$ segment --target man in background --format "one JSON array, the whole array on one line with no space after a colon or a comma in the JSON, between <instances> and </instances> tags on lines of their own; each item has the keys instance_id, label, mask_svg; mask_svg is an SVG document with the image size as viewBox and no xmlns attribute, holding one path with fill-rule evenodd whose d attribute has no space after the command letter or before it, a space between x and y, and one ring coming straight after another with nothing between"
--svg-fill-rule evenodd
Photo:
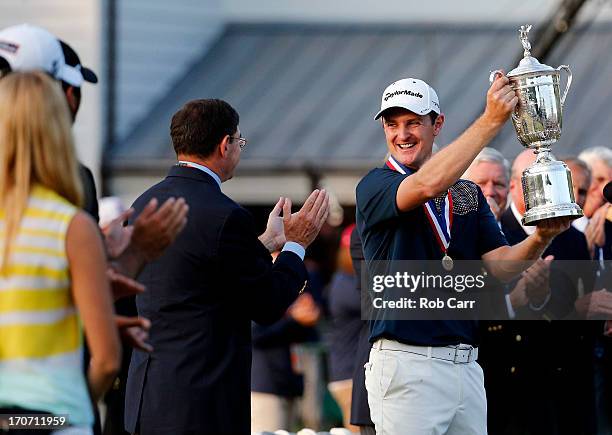
<instances>
[{"instance_id":1,"label":"man in background","mask_svg":"<svg viewBox=\"0 0 612 435\"><path fill-rule=\"evenodd\" d=\"M584 207L585 216L575 227L584 232L589 242L589 247L597 268L597 277L594 292L581 300L577 301L576 308L586 314L591 313L594 317L609 319L604 323L603 334L601 325L596 333L593 356L594 362L595 402L597 426L597 433L607 434L612 432L612 346L611 311L605 316L600 316L600 311L605 307L612 311L612 300L610 290L610 272L612 256L612 208L603 196L603 188L612 178L612 150L606 147L594 147L586 149L578 156L587 162L588 169L592 176L590 182L580 186L584 191L585 185L588 190ZM570 165L572 176L576 177L576 170ZM587 172L583 168L578 170L578 175Z\"/></svg>"},{"instance_id":2,"label":"man in background","mask_svg":"<svg viewBox=\"0 0 612 435\"><path fill-rule=\"evenodd\" d=\"M553 240L536 264L538 270L527 271L524 288L525 302L516 310L517 318L547 320L539 322L507 322L502 330L491 335L498 335L497 352L504 350L505 357L490 367L486 366L487 382L492 387L488 390L491 406L489 416L489 428L492 433L523 433L527 434L556 433L561 430L567 433L591 433L594 423L593 409L592 368L589 358L592 347L591 334L587 324L576 322L550 322L550 320L574 315L574 302L581 292L590 291L593 284L593 275L586 240L580 232L571 226ZM501 217L502 229L511 245L519 243L535 230L534 226L522 226L521 219L526 210L521 179L523 171L535 161L533 150L524 150L515 159L512 166L510 185L511 204ZM560 349L573 348L569 354Z\"/></svg>"},{"instance_id":3,"label":"man in background","mask_svg":"<svg viewBox=\"0 0 612 435\"><path fill-rule=\"evenodd\" d=\"M612 227L612 214L610 211L610 205L603 196L603 188L608 182L612 180L612 149L605 147L599 146L586 149L579 154L578 158L584 161L588 164L591 171L591 182L587 195L584 211L585 217L588 218L588 224L584 221L579 228L586 235L590 250L594 259L600 261L606 259L612 259Z\"/></svg>"},{"instance_id":4,"label":"man in background","mask_svg":"<svg viewBox=\"0 0 612 435\"><path fill-rule=\"evenodd\" d=\"M499 222L502 213L506 210L509 191L509 185L510 167L508 161L498 150L486 146L476 157L462 177L475 183L480 187L493 213Z\"/></svg>"}]
</instances>

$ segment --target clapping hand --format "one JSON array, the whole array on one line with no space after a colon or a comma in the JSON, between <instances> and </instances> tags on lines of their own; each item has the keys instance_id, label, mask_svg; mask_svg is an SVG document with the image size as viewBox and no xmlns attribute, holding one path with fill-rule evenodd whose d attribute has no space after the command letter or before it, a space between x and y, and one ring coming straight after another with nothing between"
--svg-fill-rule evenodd
<instances>
[{"instance_id":1,"label":"clapping hand","mask_svg":"<svg viewBox=\"0 0 612 435\"><path fill-rule=\"evenodd\" d=\"M258 238L270 253L281 250L286 241L283 223L283 219L280 215L287 198L281 197L269 215L265 232Z\"/></svg>"},{"instance_id":2,"label":"clapping hand","mask_svg":"<svg viewBox=\"0 0 612 435\"><path fill-rule=\"evenodd\" d=\"M169 198L158 209L158 200L154 198L147 204L131 226L123 227L122 223L134 212L130 209L121 215L105 228L106 234L107 251L111 258L114 258L117 269L127 276L134 277L141 271L145 264L159 257L163 252L174 240L187 223L187 213L189 208L184 199Z\"/></svg>"},{"instance_id":3,"label":"clapping hand","mask_svg":"<svg viewBox=\"0 0 612 435\"><path fill-rule=\"evenodd\" d=\"M167 246L174 241L179 232L185 227L187 220L188 206L183 198L169 198L158 208L158 201L154 197L146 206L134 222L134 227L132 237L132 244L148 262L160 256Z\"/></svg>"},{"instance_id":4,"label":"clapping hand","mask_svg":"<svg viewBox=\"0 0 612 435\"><path fill-rule=\"evenodd\" d=\"M107 278L108 278L111 285L112 295L115 301L128 296L132 296L145 292L145 286L119 272L111 264L106 271Z\"/></svg>"},{"instance_id":5,"label":"clapping hand","mask_svg":"<svg viewBox=\"0 0 612 435\"><path fill-rule=\"evenodd\" d=\"M151 323L148 319L140 317L128 317L116 315L115 320L116 325L119 330L122 340L132 347L148 353L153 351L153 347L145 341L148 339L148 330L150 329Z\"/></svg>"},{"instance_id":6,"label":"clapping hand","mask_svg":"<svg viewBox=\"0 0 612 435\"><path fill-rule=\"evenodd\" d=\"M554 259L554 256L550 255L543 259L538 259L535 263L522 273L522 279L525 280L525 292L530 303L539 306L544 302L550 293L550 287L549 283L550 275L550 268L551 264Z\"/></svg>"},{"instance_id":7,"label":"clapping hand","mask_svg":"<svg viewBox=\"0 0 612 435\"><path fill-rule=\"evenodd\" d=\"M605 204L598 208L589 221L585 231L585 235L587 239L588 247L590 253L593 253L596 246L605 246L605 225L606 217L610 204Z\"/></svg>"},{"instance_id":8,"label":"clapping hand","mask_svg":"<svg viewBox=\"0 0 612 435\"><path fill-rule=\"evenodd\" d=\"M146 261L150 261L160 256L163 251L176 237L186 224L187 218L188 206L183 198L169 198L163 205L158 208L158 201L154 198L147 205L131 226L124 226L123 223L133 214L134 209L130 208L101 229L105 236L107 252L110 258L117 258L126 251L128 247L137 251Z\"/></svg>"},{"instance_id":9,"label":"clapping hand","mask_svg":"<svg viewBox=\"0 0 612 435\"><path fill-rule=\"evenodd\" d=\"M283 209L283 215L284 233L287 241L292 241L300 244L305 248L309 246L316 237L327 218L329 213L329 194L323 189L321 190L315 189L309 196L300 210L295 213L291 213L291 202L289 198L285 198Z\"/></svg>"},{"instance_id":10,"label":"clapping hand","mask_svg":"<svg viewBox=\"0 0 612 435\"><path fill-rule=\"evenodd\" d=\"M541 305L546 299L550 292L549 280L550 274L550 266L555 257L550 255L543 259L539 259L531 266L521 274L521 278L510 293L510 301L513 309L517 309L531 303L535 305Z\"/></svg>"},{"instance_id":11,"label":"clapping hand","mask_svg":"<svg viewBox=\"0 0 612 435\"><path fill-rule=\"evenodd\" d=\"M515 310L522 307L527 305L529 302L526 292L526 284L524 278L521 278L509 294L512 307Z\"/></svg>"},{"instance_id":12,"label":"clapping hand","mask_svg":"<svg viewBox=\"0 0 612 435\"><path fill-rule=\"evenodd\" d=\"M315 326L320 317L320 310L310 293L302 293L297 299L289 308L288 313L293 319L301 325L307 327Z\"/></svg>"},{"instance_id":13,"label":"clapping hand","mask_svg":"<svg viewBox=\"0 0 612 435\"><path fill-rule=\"evenodd\" d=\"M122 213L105 226L101 228L104 238L107 255L112 259L118 258L126 249L130 245L133 230L133 226L124 226L125 221L133 214L134 210L135 209L131 208Z\"/></svg>"},{"instance_id":14,"label":"clapping hand","mask_svg":"<svg viewBox=\"0 0 612 435\"><path fill-rule=\"evenodd\" d=\"M576 300L574 304L577 312L582 318L589 319L603 319L612 317L612 292L609 292L605 289L591 292Z\"/></svg>"}]
</instances>

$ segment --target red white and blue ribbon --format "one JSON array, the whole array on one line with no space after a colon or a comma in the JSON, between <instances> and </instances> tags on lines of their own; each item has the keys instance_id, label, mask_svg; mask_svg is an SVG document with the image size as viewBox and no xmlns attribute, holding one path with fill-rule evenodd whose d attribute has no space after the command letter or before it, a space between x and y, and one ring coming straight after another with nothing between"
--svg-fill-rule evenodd
<instances>
[{"instance_id":1,"label":"red white and blue ribbon","mask_svg":"<svg viewBox=\"0 0 612 435\"><path fill-rule=\"evenodd\" d=\"M446 256L451 239L451 233L453 210L453 200L449 189L442 205L442 209L440 213L437 212L434 200L430 200L423 205L424 210L442 253ZM404 174L410 173L390 155L385 164L391 169Z\"/></svg>"}]
</instances>

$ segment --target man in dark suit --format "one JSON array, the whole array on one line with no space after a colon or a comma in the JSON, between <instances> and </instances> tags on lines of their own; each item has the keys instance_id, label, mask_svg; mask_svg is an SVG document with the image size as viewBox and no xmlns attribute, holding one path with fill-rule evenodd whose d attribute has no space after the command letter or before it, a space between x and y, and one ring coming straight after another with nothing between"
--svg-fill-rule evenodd
<instances>
[{"instance_id":1,"label":"man in dark suit","mask_svg":"<svg viewBox=\"0 0 612 435\"><path fill-rule=\"evenodd\" d=\"M157 260L147 265L140 276L148 291L136 298L139 314L151 319L150 341L155 350L151 353L135 352L131 359L126 398L126 430L144 435L159 434L249 434L250 427L251 320L264 324L278 320L304 287L308 275L303 263L304 250L314 239L328 214L328 194L323 190L313 192L298 213L291 214L291 204L288 198L281 198L270 215L266 231L258 239L250 213L221 192L221 183L231 178L247 140L240 136L238 113L228 104L220 100L196 100L188 103L173 116L171 127L172 141L179 163L170 169L168 177L145 192L134 204L137 214L152 198L184 197L190 208L189 222L172 246ZM281 249L274 265L269 252Z\"/></svg>"},{"instance_id":2,"label":"man in dark suit","mask_svg":"<svg viewBox=\"0 0 612 435\"><path fill-rule=\"evenodd\" d=\"M497 333L492 335L490 352L500 357L485 358L485 379L489 404L489 434L590 434L593 430L593 413L592 368L590 362L593 335L589 324L582 322L504 322ZM547 261L539 264L546 270L533 279L527 287L538 284L546 290L538 289L538 293L546 297L537 301L530 300L528 288L526 297L527 303L516 310L516 319L551 319L577 316L573 304L580 295L592 289L594 275L584 235L572 226L556 237L542 255ZM515 159L510 182L511 205L501 216L501 226L510 245L518 244L527 237L532 228L522 226L520 220L525 211L521 181L522 172L535 160L532 150L526 150Z\"/></svg>"},{"instance_id":3,"label":"man in dark suit","mask_svg":"<svg viewBox=\"0 0 612 435\"><path fill-rule=\"evenodd\" d=\"M593 290L595 272L594 265L590 260L590 256L586 238L583 233L578 230L572 225L568 230L556 237L544 253L542 257L553 256L554 260L551 267L550 276L552 292L550 296L550 302L541 304L541 310L533 309L535 304L531 304L532 311L544 314L546 318L550 319L570 317L583 318L590 318L594 314L579 311L575 312L575 306L580 305L578 301ZM516 244L523 240L532 229L528 227L523 227L520 220L525 211L521 178L522 172L536 159L532 151L526 150L516 158L512 167L512 173L510 186L512 197L511 205L501 217L501 225L509 244ZM576 196L579 200L578 205L584 206L584 197ZM574 189L576 194L578 189Z\"/></svg>"}]
</instances>

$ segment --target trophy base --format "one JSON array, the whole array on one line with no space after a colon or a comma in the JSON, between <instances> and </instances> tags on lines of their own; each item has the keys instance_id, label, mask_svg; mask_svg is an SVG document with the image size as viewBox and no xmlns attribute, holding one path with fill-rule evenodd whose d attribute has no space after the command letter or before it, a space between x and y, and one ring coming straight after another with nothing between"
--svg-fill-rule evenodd
<instances>
[{"instance_id":1,"label":"trophy base","mask_svg":"<svg viewBox=\"0 0 612 435\"><path fill-rule=\"evenodd\" d=\"M569 203L568 204L546 205L532 208L525 213L522 219L522 224L526 226L535 226L539 221L552 218L565 217L571 217L575 219L583 216L583 211L576 203Z\"/></svg>"},{"instance_id":2,"label":"trophy base","mask_svg":"<svg viewBox=\"0 0 612 435\"><path fill-rule=\"evenodd\" d=\"M565 163L554 159L548 148L542 146L538 151L535 163L524 171L522 177L522 185L526 211L521 222L526 226L535 225L542 220L561 217L579 218L584 215L582 209L576 204L573 192L571 173Z\"/></svg>"}]
</instances>

